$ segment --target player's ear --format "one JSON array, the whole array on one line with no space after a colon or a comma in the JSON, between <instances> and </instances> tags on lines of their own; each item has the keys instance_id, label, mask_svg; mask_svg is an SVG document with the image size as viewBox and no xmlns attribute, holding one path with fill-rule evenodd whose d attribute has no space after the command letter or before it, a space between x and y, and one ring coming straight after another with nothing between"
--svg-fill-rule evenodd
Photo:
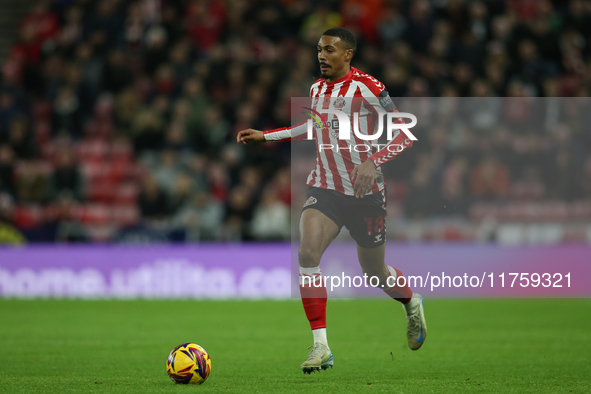
<instances>
[{"instance_id":1,"label":"player's ear","mask_svg":"<svg viewBox=\"0 0 591 394\"><path fill-rule=\"evenodd\" d=\"M346 62L350 62L353 56L354 52L352 49L347 49L346 51L345 60Z\"/></svg>"}]
</instances>

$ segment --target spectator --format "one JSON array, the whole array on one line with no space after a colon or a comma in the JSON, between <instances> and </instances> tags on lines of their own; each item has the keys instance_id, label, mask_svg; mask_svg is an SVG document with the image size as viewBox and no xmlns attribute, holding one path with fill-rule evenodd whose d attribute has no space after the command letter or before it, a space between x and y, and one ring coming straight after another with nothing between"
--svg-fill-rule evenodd
<instances>
[{"instance_id":1,"label":"spectator","mask_svg":"<svg viewBox=\"0 0 591 394\"><path fill-rule=\"evenodd\" d=\"M319 36L325 31L331 28L339 26L341 23L341 17L339 13L332 11L329 7L322 3L318 3L315 8L316 9L304 19L301 30L301 34L305 41L311 44L315 44Z\"/></svg>"},{"instance_id":2,"label":"spectator","mask_svg":"<svg viewBox=\"0 0 591 394\"><path fill-rule=\"evenodd\" d=\"M24 77L21 75L25 72L27 67L34 67L40 62L42 43L35 39L35 26L28 24L21 27L19 33L19 41L11 48L10 59L15 61L14 66L19 69L16 71L17 79L21 80Z\"/></svg>"},{"instance_id":3,"label":"spectator","mask_svg":"<svg viewBox=\"0 0 591 394\"><path fill-rule=\"evenodd\" d=\"M178 155L172 150L166 149L159 152L159 160L158 162L151 171L154 178L158 183L159 187L168 195L172 193L178 178L181 173L181 164Z\"/></svg>"},{"instance_id":4,"label":"spectator","mask_svg":"<svg viewBox=\"0 0 591 394\"><path fill-rule=\"evenodd\" d=\"M434 24L431 7L427 0L419 0L411 3L410 7L408 24L402 38L410 45L413 50L420 54L426 54L428 43L433 34Z\"/></svg>"},{"instance_id":5,"label":"spectator","mask_svg":"<svg viewBox=\"0 0 591 394\"><path fill-rule=\"evenodd\" d=\"M7 138L6 131L9 130L10 124L12 120L15 115L23 114L23 111L19 107L16 102L14 95L7 91L0 91L0 137L4 134L3 140Z\"/></svg>"},{"instance_id":6,"label":"spectator","mask_svg":"<svg viewBox=\"0 0 591 394\"><path fill-rule=\"evenodd\" d=\"M124 54L118 49L112 49L108 55L106 63L103 69L102 80L104 90L111 93L118 93L132 84L133 78L130 70L127 66ZM106 4L106 0L102 1Z\"/></svg>"},{"instance_id":7,"label":"spectator","mask_svg":"<svg viewBox=\"0 0 591 394\"><path fill-rule=\"evenodd\" d=\"M49 201L50 193L50 180L42 163L37 160L33 161L24 161L17 172L15 184L15 190L18 201L30 204L42 204Z\"/></svg>"},{"instance_id":8,"label":"spectator","mask_svg":"<svg viewBox=\"0 0 591 394\"><path fill-rule=\"evenodd\" d=\"M189 113L186 124L188 134L194 148L199 151L202 150L206 150L206 131L203 130L203 124L208 103L208 98L203 89L203 85L202 81L195 77L193 77L186 80L184 84L183 96L189 107Z\"/></svg>"},{"instance_id":9,"label":"spectator","mask_svg":"<svg viewBox=\"0 0 591 394\"><path fill-rule=\"evenodd\" d=\"M60 195L68 194L74 200L80 201L82 198L82 182L81 175L76 166L76 163L72 153L69 149L65 149L59 152L56 168L52 176L52 200L57 200Z\"/></svg>"},{"instance_id":10,"label":"spectator","mask_svg":"<svg viewBox=\"0 0 591 394\"><path fill-rule=\"evenodd\" d=\"M406 194L407 197L404 203L404 213L411 219L423 219L433 214L436 210L437 198L437 194L432 184L428 169L423 167L415 169L412 174L411 181L408 192Z\"/></svg>"},{"instance_id":11,"label":"spectator","mask_svg":"<svg viewBox=\"0 0 591 394\"><path fill-rule=\"evenodd\" d=\"M0 145L0 192L7 196L15 196L14 163L14 153L9 145Z\"/></svg>"},{"instance_id":12,"label":"spectator","mask_svg":"<svg viewBox=\"0 0 591 394\"><path fill-rule=\"evenodd\" d=\"M21 23L21 28L31 28L33 40L41 45L48 40L53 38L58 32L58 18L50 9L50 0L37 0L30 11L23 19Z\"/></svg>"},{"instance_id":13,"label":"spectator","mask_svg":"<svg viewBox=\"0 0 591 394\"><path fill-rule=\"evenodd\" d=\"M487 154L472 171L470 175L470 185L473 196L479 199L488 200L502 199L507 197L509 185L509 169L504 165L492 154Z\"/></svg>"},{"instance_id":14,"label":"spectator","mask_svg":"<svg viewBox=\"0 0 591 394\"><path fill-rule=\"evenodd\" d=\"M177 154L181 154L184 152L191 151L189 142L186 137L185 127L183 123L178 121L169 124L164 139L164 148L176 152Z\"/></svg>"},{"instance_id":15,"label":"spectator","mask_svg":"<svg viewBox=\"0 0 591 394\"><path fill-rule=\"evenodd\" d=\"M147 150L159 150L162 146L164 140L163 123L164 123L162 117L157 113L146 108L139 110L134 119L132 127L134 138L134 146L137 153L140 154Z\"/></svg>"},{"instance_id":16,"label":"spectator","mask_svg":"<svg viewBox=\"0 0 591 394\"><path fill-rule=\"evenodd\" d=\"M82 42L76 47L75 54L75 58L74 60L81 70L82 74L82 81L91 89L96 93L98 90L100 81L102 77L104 62L90 42Z\"/></svg>"},{"instance_id":17,"label":"spectator","mask_svg":"<svg viewBox=\"0 0 591 394\"><path fill-rule=\"evenodd\" d=\"M406 28L407 24L406 20L395 6L388 6L383 12L378 27L380 37L383 44L388 45L391 43L396 42L402 35Z\"/></svg>"},{"instance_id":18,"label":"spectator","mask_svg":"<svg viewBox=\"0 0 591 394\"><path fill-rule=\"evenodd\" d=\"M153 76L158 67L166 61L168 56L168 48L166 47L167 39L167 34L165 28L158 26L154 26L149 28L145 35L146 47L143 64L144 64L144 70L148 75Z\"/></svg>"},{"instance_id":19,"label":"spectator","mask_svg":"<svg viewBox=\"0 0 591 394\"><path fill-rule=\"evenodd\" d=\"M31 159L35 157L36 151L28 121L23 115L15 115L12 119L8 133L8 138L7 143L10 145L16 156L22 159Z\"/></svg>"},{"instance_id":20,"label":"spectator","mask_svg":"<svg viewBox=\"0 0 591 394\"><path fill-rule=\"evenodd\" d=\"M223 3L219 0L201 1L192 0L187 3L186 12L184 18L184 24L187 34L193 41L195 46L202 52L207 53L218 41L220 37L225 19L225 11Z\"/></svg>"},{"instance_id":21,"label":"spectator","mask_svg":"<svg viewBox=\"0 0 591 394\"><path fill-rule=\"evenodd\" d=\"M135 119L141 107L141 96L132 88L126 88L117 95L115 110L115 119L117 126L123 129L128 129L132 127Z\"/></svg>"},{"instance_id":22,"label":"spectator","mask_svg":"<svg viewBox=\"0 0 591 394\"><path fill-rule=\"evenodd\" d=\"M181 209L190 203L191 199L195 192L195 186L190 176L187 173L181 172L174 178L174 183L169 195L168 202L169 200L169 212L174 215Z\"/></svg>"},{"instance_id":23,"label":"spectator","mask_svg":"<svg viewBox=\"0 0 591 394\"><path fill-rule=\"evenodd\" d=\"M221 108L217 106L209 106L206 111L204 119L202 133L205 133L206 137L206 141L205 146L207 146L209 151L214 152L219 152L222 148L224 144L230 140L230 124L223 118L223 114Z\"/></svg>"},{"instance_id":24,"label":"spectator","mask_svg":"<svg viewBox=\"0 0 591 394\"><path fill-rule=\"evenodd\" d=\"M52 115L52 132L54 136L66 136L71 138L78 139L82 134L82 118L80 102L74 91L69 87L63 86L65 87L60 88L54 103Z\"/></svg>"},{"instance_id":25,"label":"spectator","mask_svg":"<svg viewBox=\"0 0 591 394\"><path fill-rule=\"evenodd\" d=\"M224 212L223 206L213 198L210 194L203 190L201 190L192 195L191 199L180 206L175 215L173 221L178 226L187 227L187 241L208 241L217 240L222 237L221 231L223 226Z\"/></svg>"},{"instance_id":26,"label":"spectator","mask_svg":"<svg viewBox=\"0 0 591 394\"><path fill-rule=\"evenodd\" d=\"M208 168L209 163L205 156L193 154L187 158L188 175L192 178L195 185L196 190L204 190L208 188Z\"/></svg>"},{"instance_id":27,"label":"spectator","mask_svg":"<svg viewBox=\"0 0 591 394\"><path fill-rule=\"evenodd\" d=\"M155 73L154 80L154 86L157 93L159 94L171 96L175 92L177 88L177 81L174 74L174 70L172 66L168 63L162 63L157 69Z\"/></svg>"},{"instance_id":28,"label":"spectator","mask_svg":"<svg viewBox=\"0 0 591 394\"><path fill-rule=\"evenodd\" d=\"M248 187L240 185L232 189L229 194L226 206L225 227L225 235L230 240L249 240L251 236L248 226L253 214L253 204L252 193Z\"/></svg>"},{"instance_id":29,"label":"spectator","mask_svg":"<svg viewBox=\"0 0 591 394\"><path fill-rule=\"evenodd\" d=\"M99 31L104 35L104 42L107 47L113 47L120 43L123 37L125 19L124 14L118 7L119 6L118 2L109 0L101 0L97 2L93 2L94 9L87 12L88 21L86 27L87 27L87 31L92 33Z\"/></svg>"},{"instance_id":30,"label":"spectator","mask_svg":"<svg viewBox=\"0 0 591 394\"><path fill-rule=\"evenodd\" d=\"M583 163L581 159L577 154L578 150L572 143L570 129L563 124L556 128L552 137L557 148L550 154L548 165L546 172L548 175L548 185L549 197L562 200L571 201L581 194L581 181L583 177L582 171L583 167Z\"/></svg>"},{"instance_id":31,"label":"spectator","mask_svg":"<svg viewBox=\"0 0 591 394\"><path fill-rule=\"evenodd\" d=\"M149 221L148 223L155 223L162 222L168 214L168 203L166 195L160 187L156 179L152 176L146 176L142 183L142 187L138 196L138 200L141 216Z\"/></svg>"},{"instance_id":32,"label":"spectator","mask_svg":"<svg viewBox=\"0 0 591 394\"><path fill-rule=\"evenodd\" d=\"M255 210L253 214L251 233L256 239L263 240L285 240L290 239L290 208L278 199L276 190L271 187L267 187L264 191L260 203Z\"/></svg>"},{"instance_id":33,"label":"spectator","mask_svg":"<svg viewBox=\"0 0 591 394\"><path fill-rule=\"evenodd\" d=\"M0 192L0 245L20 245L26 242L26 237L13 225L14 205L12 198L8 194Z\"/></svg>"},{"instance_id":34,"label":"spectator","mask_svg":"<svg viewBox=\"0 0 591 394\"><path fill-rule=\"evenodd\" d=\"M191 59L192 57L190 40L185 39L181 39L169 50L169 62L174 74L174 78L179 81L184 81L192 75Z\"/></svg>"},{"instance_id":35,"label":"spectator","mask_svg":"<svg viewBox=\"0 0 591 394\"><path fill-rule=\"evenodd\" d=\"M68 190L63 190L57 197L52 207L53 211L49 221L48 226L55 228L55 240L59 242L64 242L68 243L73 242L84 242L89 240L87 232L82 224L76 218L74 212L78 204L73 198L72 193Z\"/></svg>"},{"instance_id":36,"label":"spectator","mask_svg":"<svg viewBox=\"0 0 591 394\"><path fill-rule=\"evenodd\" d=\"M75 5L71 5L65 12L63 25L59 34L59 42L65 42L71 44L77 43L82 39L83 27L83 10L79 7Z\"/></svg>"},{"instance_id":37,"label":"spectator","mask_svg":"<svg viewBox=\"0 0 591 394\"><path fill-rule=\"evenodd\" d=\"M466 218L468 213L469 204L462 183L458 180L453 180L451 181L443 182L441 188L439 195L439 200L435 207L434 213L442 217L453 217Z\"/></svg>"}]
</instances>

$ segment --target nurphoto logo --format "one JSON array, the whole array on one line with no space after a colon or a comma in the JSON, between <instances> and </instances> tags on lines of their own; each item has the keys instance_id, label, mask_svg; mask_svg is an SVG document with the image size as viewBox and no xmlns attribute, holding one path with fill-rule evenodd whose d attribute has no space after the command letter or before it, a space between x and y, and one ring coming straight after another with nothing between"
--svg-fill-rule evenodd
<instances>
[{"instance_id":1,"label":"nurphoto logo","mask_svg":"<svg viewBox=\"0 0 591 394\"><path fill-rule=\"evenodd\" d=\"M382 136L384 129L384 116L378 116L378 129L376 133L366 135L360 131L359 122L360 116L359 112L353 112L353 121L351 122L349 115L343 111L338 109L344 107L344 103L335 101L335 109L321 109L318 111L309 107L304 107L312 113L305 113L311 117L306 123L307 137L308 141L314 139L314 129L321 130L325 129L329 131L331 138L348 141L351 140L351 124L353 124L353 131L355 136L362 141L376 141L371 143L371 146L366 144L357 144L344 147L338 144L320 144L319 149L354 150L358 152L369 152L372 146L381 149L385 147L389 150L395 152L399 152L403 150L404 146L397 144L380 144L375 142ZM394 137L394 130L400 130L412 141L418 140L409 130L417 124L417 120L416 116L410 113L400 112L388 112L386 115L386 133L387 141L391 141ZM404 119L402 118L411 119L410 123L395 123L394 120ZM327 114L328 123L323 116L323 114Z\"/></svg>"}]
</instances>

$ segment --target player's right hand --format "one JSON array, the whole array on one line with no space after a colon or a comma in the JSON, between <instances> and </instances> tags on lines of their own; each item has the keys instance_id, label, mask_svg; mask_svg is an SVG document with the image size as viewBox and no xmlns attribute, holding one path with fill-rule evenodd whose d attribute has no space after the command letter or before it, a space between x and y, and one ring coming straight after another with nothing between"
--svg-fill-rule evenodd
<instances>
[{"instance_id":1,"label":"player's right hand","mask_svg":"<svg viewBox=\"0 0 591 394\"><path fill-rule=\"evenodd\" d=\"M241 130L237 135L237 141L238 143L247 144L251 142L265 142L264 133L261 131L256 130L252 129Z\"/></svg>"}]
</instances>

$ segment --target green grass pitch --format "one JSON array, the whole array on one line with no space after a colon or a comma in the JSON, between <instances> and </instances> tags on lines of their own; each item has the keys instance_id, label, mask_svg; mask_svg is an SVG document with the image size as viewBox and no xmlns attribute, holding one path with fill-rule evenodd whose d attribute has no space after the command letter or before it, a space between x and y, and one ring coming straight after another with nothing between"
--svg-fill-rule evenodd
<instances>
[{"instance_id":1,"label":"green grass pitch","mask_svg":"<svg viewBox=\"0 0 591 394\"><path fill-rule=\"evenodd\" d=\"M335 368L305 376L298 366L306 358L311 336L300 301L145 301L18 300L0 299L0 392L15 393L136 393L303 392L340 393L344 392L435 393L473 392L478 393L591 393L591 299L499 300L472 300L426 299L425 304L429 333L424 347L414 353L406 346L404 314L399 304L389 299L328 300L328 336L335 359ZM212 360L212 373L202 386L175 385L166 375L165 362L172 347L185 342L197 342L208 351Z\"/></svg>"}]
</instances>

